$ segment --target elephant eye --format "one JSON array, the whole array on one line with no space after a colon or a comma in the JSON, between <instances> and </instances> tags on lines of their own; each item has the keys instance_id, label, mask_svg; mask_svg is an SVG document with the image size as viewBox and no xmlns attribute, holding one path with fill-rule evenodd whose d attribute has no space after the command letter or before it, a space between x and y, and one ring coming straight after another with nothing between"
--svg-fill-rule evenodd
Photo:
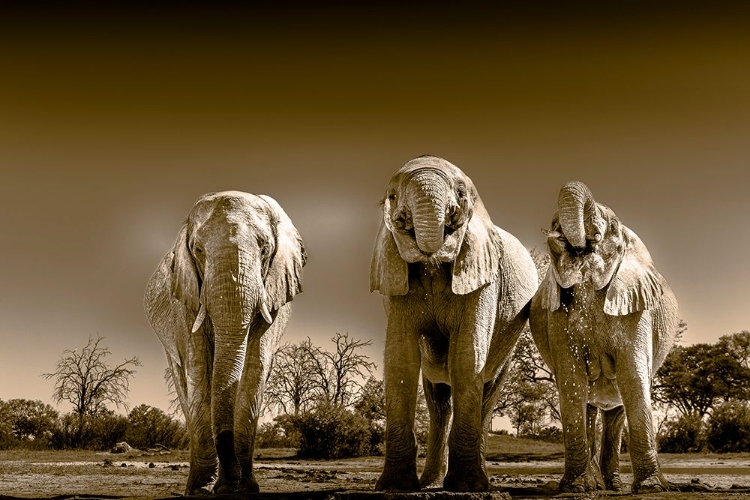
<instances>
[{"instance_id":1,"label":"elephant eye","mask_svg":"<svg viewBox=\"0 0 750 500\"><path fill-rule=\"evenodd\" d=\"M388 195L387 198L392 202L396 200L397 196L395 193L392 193Z\"/></svg>"},{"instance_id":2,"label":"elephant eye","mask_svg":"<svg viewBox=\"0 0 750 500\"><path fill-rule=\"evenodd\" d=\"M617 229L617 221L613 219L613 220L610 221L609 226L610 231L616 231Z\"/></svg>"},{"instance_id":3,"label":"elephant eye","mask_svg":"<svg viewBox=\"0 0 750 500\"><path fill-rule=\"evenodd\" d=\"M466 195L466 188L465 186L461 184L456 188L457 196L460 198L464 198Z\"/></svg>"},{"instance_id":4,"label":"elephant eye","mask_svg":"<svg viewBox=\"0 0 750 500\"><path fill-rule=\"evenodd\" d=\"M261 253L264 258L268 256L270 254L271 250L270 244L269 243L265 243L261 245Z\"/></svg>"}]
</instances>

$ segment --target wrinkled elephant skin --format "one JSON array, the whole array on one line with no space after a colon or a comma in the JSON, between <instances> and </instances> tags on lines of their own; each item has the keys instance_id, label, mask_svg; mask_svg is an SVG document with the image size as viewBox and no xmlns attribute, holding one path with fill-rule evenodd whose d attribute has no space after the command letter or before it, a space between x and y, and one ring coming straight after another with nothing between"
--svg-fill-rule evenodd
<instances>
[{"instance_id":1,"label":"wrinkled elephant skin","mask_svg":"<svg viewBox=\"0 0 750 500\"><path fill-rule=\"evenodd\" d=\"M621 223L612 210L596 202L587 186L579 182L571 182L562 187L558 200L558 211L547 234L550 265L546 276L532 302L530 321L531 332L542 357L554 373L559 392L565 449L565 472L559 487L564 491L575 492L599 488L622 490L618 458L624 421L627 416L629 430L629 449L634 473L633 492L662 491L668 486L659 469L655 445L650 392L651 379L672 346L677 326L677 302L667 282L657 270L647 249L635 233ZM603 434L597 447L596 423L599 413L603 413Z\"/></svg>"},{"instance_id":2,"label":"wrinkled elephant skin","mask_svg":"<svg viewBox=\"0 0 750 500\"><path fill-rule=\"evenodd\" d=\"M492 412L511 352L527 320L530 300L537 288L537 272L529 253L516 238L493 224L472 182L460 169L441 158L426 156L411 160L392 177L383 202L383 220L376 241L371 268L371 290L382 293L387 319L385 366L386 407L386 453L384 469L376 485L377 490L415 491L441 482L447 491L485 491L489 486L484 460L484 446ZM413 429L420 369L430 420L425 466L421 478L417 477L416 460L417 448Z\"/></svg>"},{"instance_id":3,"label":"wrinkled elephant skin","mask_svg":"<svg viewBox=\"0 0 750 500\"><path fill-rule=\"evenodd\" d=\"M185 494L206 493L215 478L214 492L255 492L259 488L253 474L252 455L264 386L271 364L273 351L289 319L290 302L301 289L301 274L306 258L303 242L292 222L276 201L269 197L231 191L204 195L195 204L179 233L173 249L166 254L147 285L144 302L148 320L164 347L170 372L187 425L190 441L190 470Z\"/></svg>"}]
</instances>

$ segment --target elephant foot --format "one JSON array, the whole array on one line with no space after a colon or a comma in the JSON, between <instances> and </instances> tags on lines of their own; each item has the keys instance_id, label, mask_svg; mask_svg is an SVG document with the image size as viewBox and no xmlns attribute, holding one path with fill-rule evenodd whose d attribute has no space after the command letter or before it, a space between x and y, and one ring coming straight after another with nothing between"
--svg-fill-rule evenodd
<instances>
[{"instance_id":1,"label":"elephant foot","mask_svg":"<svg viewBox=\"0 0 750 500\"><path fill-rule=\"evenodd\" d=\"M634 481L632 488L632 492L642 494L663 492L668 490L668 483L661 476L661 474L654 474L640 481Z\"/></svg>"},{"instance_id":2,"label":"elephant foot","mask_svg":"<svg viewBox=\"0 0 750 500\"><path fill-rule=\"evenodd\" d=\"M189 491L186 491L186 496L196 496L200 497L207 496L211 496L213 493L213 489L208 485Z\"/></svg>"},{"instance_id":3,"label":"elephant foot","mask_svg":"<svg viewBox=\"0 0 750 500\"><path fill-rule=\"evenodd\" d=\"M398 470L394 467L386 467L375 485L375 491L392 491L413 492L420 491L420 482L415 471L409 472L402 470Z\"/></svg>"},{"instance_id":4,"label":"elephant foot","mask_svg":"<svg viewBox=\"0 0 750 500\"><path fill-rule=\"evenodd\" d=\"M215 467L204 469L191 466L186 487L186 495L189 496L198 495L196 496L209 495L212 493L211 485L214 481L215 477Z\"/></svg>"},{"instance_id":5,"label":"elephant foot","mask_svg":"<svg viewBox=\"0 0 750 500\"><path fill-rule=\"evenodd\" d=\"M445 471L436 471L425 469L420 477L419 481L421 488L440 487L443 479L445 476Z\"/></svg>"},{"instance_id":6,"label":"elephant foot","mask_svg":"<svg viewBox=\"0 0 750 500\"><path fill-rule=\"evenodd\" d=\"M449 470L443 482L443 486L446 491L459 492L476 492L487 491L489 488L489 480L485 472L480 468L474 468L472 469L465 469L458 472L455 469Z\"/></svg>"},{"instance_id":7,"label":"elephant foot","mask_svg":"<svg viewBox=\"0 0 750 500\"><path fill-rule=\"evenodd\" d=\"M241 491L240 483L237 481L217 481L213 489L213 493L218 494L225 494L240 493Z\"/></svg>"},{"instance_id":8,"label":"elephant foot","mask_svg":"<svg viewBox=\"0 0 750 500\"><path fill-rule=\"evenodd\" d=\"M240 484L240 488L242 493L258 493L260 490L259 485L253 474L248 478L244 478Z\"/></svg>"},{"instance_id":9,"label":"elephant foot","mask_svg":"<svg viewBox=\"0 0 750 500\"><path fill-rule=\"evenodd\" d=\"M566 473L561 480L559 486L560 491L568 493L582 493L588 491L595 491L599 486L594 475L588 472L574 476L570 475Z\"/></svg>"},{"instance_id":10,"label":"elephant foot","mask_svg":"<svg viewBox=\"0 0 750 500\"><path fill-rule=\"evenodd\" d=\"M613 474L605 479L605 489L609 491L622 492L624 489L624 484L621 480L619 472Z\"/></svg>"}]
</instances>

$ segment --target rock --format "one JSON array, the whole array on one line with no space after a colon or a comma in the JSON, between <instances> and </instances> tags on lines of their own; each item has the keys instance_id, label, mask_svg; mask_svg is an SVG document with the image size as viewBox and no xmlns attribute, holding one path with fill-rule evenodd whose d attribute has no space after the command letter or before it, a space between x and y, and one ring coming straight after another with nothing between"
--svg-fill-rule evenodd
<instances>
[{"instance_id":1,"label":"rock","mask_svg":"<svg viewBox=\"0 0 750 500\"><path fill-rule=\"evenodd\" d=\"M155 464L152 462L151 461L148 465L149 468L155 468Z\"/></svg>"},{"instance_id":2,"label":"rock","mask_svg":"<svg viewBox=\"0 0 750 500\"><path fill-rule=\"evenodd\" d=\"M122 442L115 443L117 444L111 449L111 453L119 454L120 453L126 453L130 452L134 450L134 448L130 446L127 442L123 441Z\"/></svg>"}]
</instances>

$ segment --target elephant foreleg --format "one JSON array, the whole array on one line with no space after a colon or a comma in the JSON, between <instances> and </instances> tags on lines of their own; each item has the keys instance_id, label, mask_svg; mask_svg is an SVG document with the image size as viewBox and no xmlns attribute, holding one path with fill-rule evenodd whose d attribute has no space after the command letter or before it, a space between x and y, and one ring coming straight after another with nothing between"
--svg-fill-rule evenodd
<instances>
[{"instance_id":1,"label":"elephant foreleg","mask_svg":"<svg viewBox=\"0 0 750 500\"><path fill-rule=\"evenodd\" d=\"M417 335L412 326L408 305L391 303L388 309L388 324L386 338L384 375L386 390L386 453L383 471L375 486L375 490L406 491L418 491L420 488L416 464L417 449L414 428L417 390L420 367L420 355ZM406 301L401 297L389 299L395 302Z\"/></svg>"},{"instance_id":2,"label":"elephant foreleg","mask_svg":"<svg viewBox=\"0 0 750 500\"><path fill-rule=\"evenodd\" d=\"M423 377L423 386L426 402L430 417L426 456L424 469L420 478L420 486L425 487L436 485L442 481L446 473L448 457L447 438L452 415L451 398L451 389L449 385L442 383L432 383Z\"/></svg>"},{"instance_id":3,"label":"elephant foreleg","mask_svg":"<svg viewBox=\"0 0 750 500\"><path fill-rule=\"evenodd\" d=\"M621 405L610 410L604 411L603 432L601 449L601 469L606 490L622 491L623 487L619 472L619 453L621 446L621 440L625 417L624 409Z\"/></svg>"},{"instance_id":4,"label":"elephant foreleg","mask_svg":"<svg viewBox=\"0 0 750 500\"><path fill-rule=\"evenodd\" d=\"M239 463L242 474L238 490L242 492L259 492L259 486L253 471L253 453L258 421L262 407L265 384L272 365L272 357L275 347L283 332L289 319L290 305L286 304L278 310L272 324L268 325L262 320L258 320L259 328L249 330L244 369L238 390L235 410L234 437L235 454Z\"/></svg>"},{"instance_id":5,"label":"elephant foreleg","mask_svg":"<svg viewBox=\"0 0 750 500\"><path fill-rule=\"evenodd\" d=\"M649 374L650 362L647 349L641 349L641 351L618 357L617 380L625 410L629 428L629 449L633 470L633 480L632 491L636 493L664 491L668 489L668 483L661 473L657 459L655 438L652 417Z\"/></svg>"},{"instance_id":6,"label":"elephant foreleg","mask_svg":"<svg viewBox=\"0 0 750 500\"><path fill-rule=\"evenodd\" d=\"M560 490L568 492L582 492L596 488L596 478L591 474L590 463L591 458L587 431L588 423L587 412L588 382L585 367L578 365L576 360L570 358L558 360L556 371L560 400L560 405L565 451L565 470L560 483Z\"/></svg>"},{"instance_id":7,"label":"elephant foreleg","mask_svg":"<svg viewBox=\"0 0 750 500\"><path fill-rule=\"evenodd\" d=\"M458 334L458 338L452 341L449 361L453 402L453 420L449 437L449 452L448 471L444 481L444 489L451 491L486 491L489 487L489 481L484 468L484 458L482 453L483 427L482 405L484 394L484 384L482 370L485 364L487 351L480 343L487 338L474 332L489 331L487 325L478 324L475 328L462 329ZM479 322L490 319L482 317Z\"/></svg>"},{"instance_id":8,"label":"elephant foreleg","mask_svg":"<svg viewBox=\"0 0 750 500\"><path fill-rule=\"evenodd\" d=\"M212 431L211 416L211 371L213 362L212 355L209 345L201 330L199 335L189 336L186 371L184 375L184 391L178 390L178 395L185 398L182 406L186 420L190 441L190 469L186 489L186 494L207 493L209 484L215 480L218 462ZM175 374L178 370L170 359L170 367ZM174 384L178 384L177 377Z\"/></svg>"}]
</instances>

